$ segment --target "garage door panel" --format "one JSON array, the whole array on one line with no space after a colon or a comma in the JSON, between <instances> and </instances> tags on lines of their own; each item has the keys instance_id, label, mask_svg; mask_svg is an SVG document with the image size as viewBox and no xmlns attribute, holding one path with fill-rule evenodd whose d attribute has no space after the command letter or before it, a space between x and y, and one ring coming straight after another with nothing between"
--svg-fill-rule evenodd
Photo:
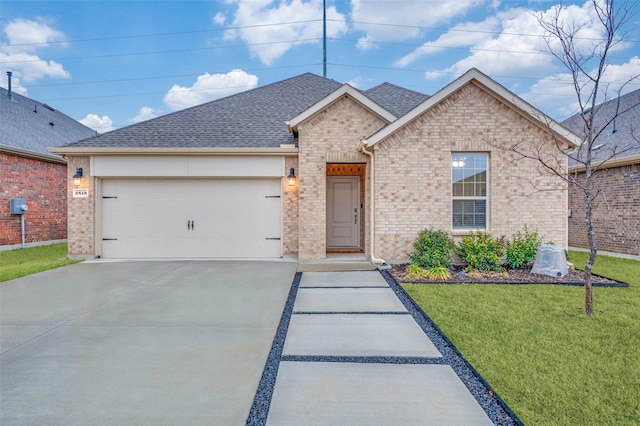
<instances>
[{"instance_id":1,"label":"garage door panel","mask_svg":"<svg viewBox=\"0 0 640 426\"><path fill-rule=\"evenodd\" d=\"M202 179L196 180L122 179L124 180L103 180L103 193L105 197L102 203L102 232L103 236L102 257L120 258L207 257L235 258L252 257L278 257L282 255L281 183L279 179L259 180Z\"/></svg>"}]
</instances>

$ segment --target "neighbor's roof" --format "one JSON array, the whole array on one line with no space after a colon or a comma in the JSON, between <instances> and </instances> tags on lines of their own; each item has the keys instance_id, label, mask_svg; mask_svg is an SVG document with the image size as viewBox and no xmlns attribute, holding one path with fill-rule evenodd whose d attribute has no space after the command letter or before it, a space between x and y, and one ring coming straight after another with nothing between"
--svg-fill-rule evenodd
<instances>
[{"instance_id":1,"label":"neighbor's roof","mask_svg":"<svg viewBox=\"0 0 640 426\"><path fill-rule=\"evenodd\" d=\"M394 112L399 113L410 110L428 96L386 83L366 91L354 89L344 89L346 85L309 73L277 82L122 128L88 139L69 144L63 148L57 148L56 152L90 151L103 152L120 149L129 151L154 148L159 152L188 152L198 149L271 149L296 143L294 135L289 132L285 122L295 117L341 90L347 90L383 114L395 119Z\"/></svg>"},{"instance_id":2,"label":"neighbor's roof","mask_svg":"<svg viewBox=\"0 0 640 426\"><path fill-rule=\"evenodd\" d=\"M48 151L48 147L64 145L82 139L96 135L95 131L75 120L47 105L16 93L12 93L12 99L9 99L7 89L0 88L0 151L8 152L12 154L37 158L45 160L61 161L60 157Z\"/></svg>"},{"instance_id":3,"label":"neighbor's roof","mask_svg":"<svg viewBox=\"0 0 640 426\"><path fill-rule=\"evenodd\" d=\"M596 163L610 159L611 166L620 165L627 163L640 163L640 89L602 103L587 113L594 113L594 122L596 131L603 130L598 136L594 143L592 150L592 161ZM584 123L579 113L562 122L565 126L571 129L582 138L585 134ZM570 160L570 167L580 165L574 160ZM614 123L613 118L616 114L616 110L618 115Z\"/></svg>"}]
</instances>

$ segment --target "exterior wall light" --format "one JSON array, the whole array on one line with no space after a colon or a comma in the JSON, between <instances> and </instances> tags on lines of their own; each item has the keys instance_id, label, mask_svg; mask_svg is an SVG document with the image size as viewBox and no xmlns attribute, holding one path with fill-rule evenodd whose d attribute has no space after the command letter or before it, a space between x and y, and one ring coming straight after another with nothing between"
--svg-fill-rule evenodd
<instances>
[{"instance_id":1,"label":"exterior wall light","mask_svg":"<svg viewBox=\"0 0 640 426\"><path fill-rule=\"evenodd\" d=\"M294 168L290 168L290 172L287 178L288 178L289 186L294 186L295 184L296 177Z\"/></svg>"},{"instance_id":2,"label":"exterior wall light","mask_svg":"<svg viewBox=\"0 0 640 426\"><path fill-rule=\"evenodd\" d=\"M73 182L75 187L79 187L80 186L82 182L83 170L82 168L78 168L77 167L76 172L73 176Z\"/></svg>"}]
</instances>

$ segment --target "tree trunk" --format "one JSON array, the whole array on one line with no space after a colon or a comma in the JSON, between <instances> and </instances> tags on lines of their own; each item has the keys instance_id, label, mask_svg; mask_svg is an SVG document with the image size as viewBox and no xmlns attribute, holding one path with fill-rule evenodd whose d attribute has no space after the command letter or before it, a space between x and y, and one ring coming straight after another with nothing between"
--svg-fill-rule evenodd
<instances>
[{"instance_id":1,"label":"tree trunk","mask_svg":"<svg viewBox=\"0 0 640 426\"><path fill-rule=\"evenodd\" d=\"M586 222L587 234L590 250L589 258L585 266L585 277L584 281L585 297L585 313L587 316L591 316L593 312L592 277L592 269L596 259L597 251L597 243L592 221L592 213L594 198L592 195L591 178L591 171L589 166L587 166L585 185L585 204Z\"/></svg>"}]
</instances>

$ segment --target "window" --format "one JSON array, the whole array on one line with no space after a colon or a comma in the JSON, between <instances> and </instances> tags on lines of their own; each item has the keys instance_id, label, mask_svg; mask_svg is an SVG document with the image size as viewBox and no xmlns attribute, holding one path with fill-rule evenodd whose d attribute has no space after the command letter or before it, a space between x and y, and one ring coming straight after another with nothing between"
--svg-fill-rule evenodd
<instances>
[{"instance_id":1,"label":"window","mask_svg":"<svg viewBox=\"0 0 640 426\"><path fill-rule=\"evenodd\" d=\"M452 229L487 229L487 190L488 186L487 171L488 154L454 153L452 157Z\"/></svg>"}]
</instances>

